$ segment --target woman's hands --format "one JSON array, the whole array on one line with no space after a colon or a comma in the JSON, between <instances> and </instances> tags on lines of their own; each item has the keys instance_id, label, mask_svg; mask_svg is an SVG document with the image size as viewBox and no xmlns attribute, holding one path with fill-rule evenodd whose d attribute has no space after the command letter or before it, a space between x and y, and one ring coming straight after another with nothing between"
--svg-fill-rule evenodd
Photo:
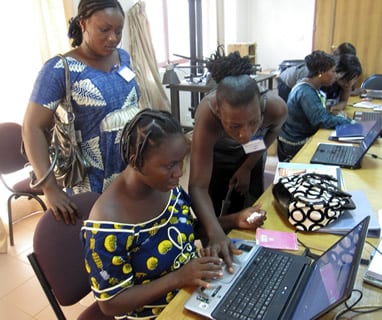
<instances>
[{"instance_id":1,"label":"woman's hands","mask_svg":"<svg viewBox=\"0 0 382 320\"><path fill-rule=\"evenodd\" d=\"M236 247L229 237L223 232L216 230L209 238L209 242L207 247L201 249L200 254L203 256L208 256L221 257L227 266L228 272L233 273L233 269L232 265L233 259L233 255L238 255L243 252ZM219 221L231 229L233 228L238 229L255 230L263 224L266 218L266 211L261 208L261 204L257 204L255 205L244 209L238 212L221 217L220 220L225 219L225 222Z\"/></svg>"},{"instance_id":2,"label":"woman's hands","mask_svg":"<svg viewBox=\"0 0 382 320\"><path fill-rule=\"evenodd\" d=\"M179 288L190 286L201 286L206 288L210 285L208 281L223 277L223 260L215 256L205 256L195 259L193 259L179 269L178 274L178 279L180 282Z\"/></svg>"},{"instance_id":3,"label":"woman's hands","mask_svg":"<svg viewBox=\"0 0 382 320\"><path fill-rule=\"evenodd\" d=\"M238 255L242 253L242 251L236 248L236 247L229 237L224 233L223 229L221 229L221 232L217 230L209 240L208 246L201 249L199 254L204 257L221 257L224 261L227 267L228 272L233 273L234 271L233 266L233 262L232 255Z\"/></svg>"},{"instance_id":4,"label":"woman's hands","mask_svg":"<svg viewBox=\"0 0 382 320\"><path fill-rule=\"evenodd\" d=\"M81 217L79 213L78 208L74 202L73 203L67 193L62 190L57 184L52 182L52 183L45 182L47 183L43 187L43 191L49 207L52 211L54 216L57 221L61 221L63 220L65 224L76 224L76 219Z\"/></svg>"}]
</instances>

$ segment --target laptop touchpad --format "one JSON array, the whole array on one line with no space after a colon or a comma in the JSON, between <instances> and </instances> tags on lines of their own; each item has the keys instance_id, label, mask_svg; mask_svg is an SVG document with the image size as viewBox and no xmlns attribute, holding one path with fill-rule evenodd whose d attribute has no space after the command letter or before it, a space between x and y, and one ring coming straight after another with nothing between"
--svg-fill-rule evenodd
<instances>
[{"instance_id":1,"label":"laptop touchpad","mask_svg":"<svg viewBox=\"0 0 382 320\"><path fill-rule=\"evenodd\" d=\"M241 267L239 264L235 263L233 263L234 273L232 273L232 274L228 272L226 267L224 264L223 269L223 277L218 280L219 282L226 283L230 283L240 269Z\"/></svg>"}]
</instances>

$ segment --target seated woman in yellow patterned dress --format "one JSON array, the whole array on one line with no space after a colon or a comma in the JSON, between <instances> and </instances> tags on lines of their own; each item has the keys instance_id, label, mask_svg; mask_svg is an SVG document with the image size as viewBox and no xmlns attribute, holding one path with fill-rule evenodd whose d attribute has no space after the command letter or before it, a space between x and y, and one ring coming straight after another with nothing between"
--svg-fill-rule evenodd
<instances>
[{"instance_id":1,"label":"seated woman in yellow patterned dress","mask_svg":"<svg viewBox=\"0 0 382 320\"><path fill-rule=\"evenodd\" d=\"M102 311L108 315L113 315L117 319L154 319L175 295L180 288L187 286L201 286L208 287L208 280L222 276L222 260L217 257L198 257L194 244L193 219L190 210L190 198L179 184L184 158L187 152L187 143L179 123L167 112L146 109L138 113L124 129L121 139L121 155L127 165L126 169L117 177L96 202L88 219L84 224L81 231L85 252L85 262L93 292Z\"/></svg>"}]
</instances>

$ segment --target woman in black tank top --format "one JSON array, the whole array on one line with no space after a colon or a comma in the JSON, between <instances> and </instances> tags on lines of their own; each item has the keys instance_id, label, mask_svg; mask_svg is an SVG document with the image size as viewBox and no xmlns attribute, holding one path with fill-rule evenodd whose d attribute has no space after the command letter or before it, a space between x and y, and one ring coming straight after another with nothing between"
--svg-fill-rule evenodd
<instances>
[{"instance_id":1,"label":"woman in black tank top","mask_svg":"<svg viewBox=\"0 0 382 320\"><path fill-rule=\"evenodd\" d=\"M220 57L207 63L208 68L217 85L217 89L204 97L197 108L195 118L195 125L192 139L189 190L192 198L192 206L194 211L205 230L209 243L207 253L215 254L220 253L226 261L230 261L229 251L234 252L233 245L222 231L228 231L233 228L244 229L255 229L264 222L264 214L252 223L248 223L247 218L255 211L261 211L259 206L255 207L251 206L263 192L263 176L266 148L273 143L287 114L286 103L278 96L268 92L261 95L259 88L255 80L251 75L253 66L249 61L248 57L242 57L237 53L232 53L227 56ZM232 189L228 214L220 217L222 203L229 189Z\"/></svg>"}]
</instances>

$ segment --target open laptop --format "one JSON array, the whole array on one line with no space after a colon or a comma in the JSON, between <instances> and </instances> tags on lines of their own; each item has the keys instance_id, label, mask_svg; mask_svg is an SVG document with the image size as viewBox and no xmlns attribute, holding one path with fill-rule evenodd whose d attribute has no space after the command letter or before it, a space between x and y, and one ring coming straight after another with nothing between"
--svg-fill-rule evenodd
<instances>
[{"instance_id":1,"label":"open laptop","mask_svg":"<svg viewBox=\"0 0 382 320\"><path fill-rule=\"evenodd\" d=\"M310 162L315 163L330 165L336 165L345 168L356 169L361 167L361 161L364 156L368 150L380 134L382 122L380 121L376 121L374 126L370 130L363 140L357 145L330 144L322 143L319 144Z\"/></svg>"},{"instance_id":2,"label":"open laptop","mask_svg":"<svg viewBox=\"0 0 382 320\"><path fill-rule=\"evenodd\" d=\"M366 89L366 97L373 99L382 99L382 90L368 89Z\"/></svg>"},{"instance_id":3,"label":"open laptop","mask_svg":"<svg viewBox=\"0 0 382 320\"><path fill-rule=\"evenodd\" d=\"M353 119L357 121L369 121L371 120L382 121L382 112L375 112L359 111L355 111L353 114Z\"/></svg>"},{"instance_id":4,"label":"open laptop","mask_svg":"<svg viewBox=\"0 0 382 320\"><path fill-rule=\"evenodd\" d=\"M246 320L255 319L316 319L348 299L351 295L361 257L370 217L368 216L357 225L314 261L306 255L296 255L258 246L252 242L238 239L236 246L243 250L243 254L237 256L234 264L235 272L232 276L226 272L222 278L212 281L209 289L200 288L196 289L184 305L186 309L204 316L210 319L227 320L242 319ZM279 269L283 278L272 279L278 274ZM270 269L265 266L271 260ZM267 283L268 275L273 278ZM250 280L255 280L256 284L252 284ZM259 292L265 292L264 296Z\"/></svg>"}]
</instances>

